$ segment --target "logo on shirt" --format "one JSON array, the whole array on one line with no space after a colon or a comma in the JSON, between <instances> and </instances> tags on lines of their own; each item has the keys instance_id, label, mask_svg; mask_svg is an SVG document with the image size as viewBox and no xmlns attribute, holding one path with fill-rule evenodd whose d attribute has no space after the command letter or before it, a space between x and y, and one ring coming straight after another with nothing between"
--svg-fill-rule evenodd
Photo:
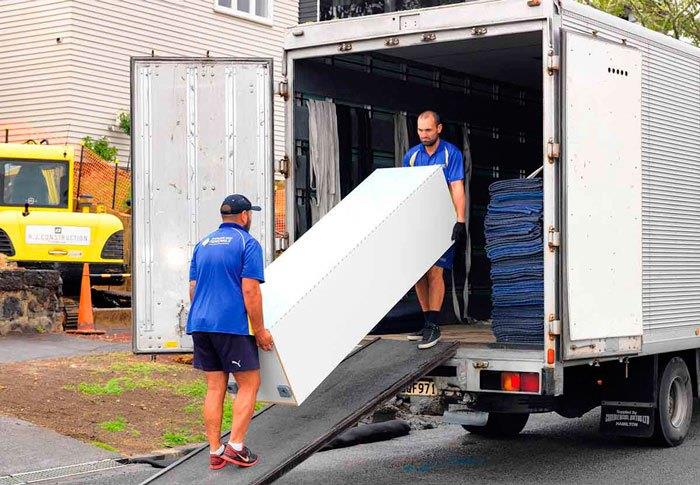
<instances>
[{"instance_id":1,"label":"logo on shirt","mask_svg":"<svg viewBox=\"0 0 700 485\"><path fill-rule=\"evenodd\" d=\"M202 241L202 246L207 246L209 244L210 240L211 239L207 238Z\"/></svg>"},{"instance_id":2,"label":"logo on shirt","mask_svg":"<svg viewBox=\"0 0 700 485\"><path fill-rule=\"evenodd\" d=\"M218 245L229 245L233 238L229 236L220 236L218 237L214 237L209 239L209 244L213 246Z\"/></svg>"}]
</instances>

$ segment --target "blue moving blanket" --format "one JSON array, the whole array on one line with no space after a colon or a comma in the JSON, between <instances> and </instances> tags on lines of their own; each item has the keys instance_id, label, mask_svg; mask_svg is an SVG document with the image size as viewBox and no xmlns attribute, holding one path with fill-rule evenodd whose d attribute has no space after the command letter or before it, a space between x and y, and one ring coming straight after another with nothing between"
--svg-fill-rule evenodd
<instances>
[{"instance_id":1,"label":"blue moving blanket","mask_svg":"<svg viewBox=\"0 0 700 485\"><path fill-rule=\"evenodd\" d=\"M542 179L514 179L495 182L489 187L490 201L485 219L486 252L491 264L492 296L492 328L497 341L503 343L542 344L544 339L543 231L542 226L543 202Z\"/></svg>"}]
</instances>

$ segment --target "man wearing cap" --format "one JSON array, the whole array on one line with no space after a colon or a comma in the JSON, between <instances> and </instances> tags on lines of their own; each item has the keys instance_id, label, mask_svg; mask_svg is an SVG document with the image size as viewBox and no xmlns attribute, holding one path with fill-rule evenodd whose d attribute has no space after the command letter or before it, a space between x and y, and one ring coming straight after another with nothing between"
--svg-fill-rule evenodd
<instances>
[{"instance_id":1,"label":"man wearing cap","mask_svg":"<svg viewBox=\"0 0 700 485\"><path fill-rule=\"evenodd\" d=\"M192 336L194 347L193 366L205 372L207 384L207 392L204 405L204 419L207 437L210 445L210 469L221 469L229 462L245 468L257 464L258 457L244 445L244 438L252 418L260 381L258 347L265 351L272 350L272 337L263 324L262 303L260 283L264 282L262 247L249 233L253 211L260 211L260 207L255 206L243 195L234 194L225 198L220 209L223 222L218 229L207 236L195 246L190 269L190 295L191 303L186 332ZM233 402L231 435L224 446L220 442L223 407L230 372L234 377L239 390Z\"/></svg>"},{"instance_id":2,"label":"man wearing cap","mask_svg":"<svg viewBox=\"0 0 700 485\"><path fill-rule=\"evenodd\" d=\"M455 243L447 251L416 284L415 288L424 317L424 328L420 331L409 335L407 340L420 341L418 349L427 349L437 344L441 337L438 321L445 294L445 286L443 276L444 269L452 269L456 246L463 248L466 241L465 209L467 196L464 185L464 163L461 151L454 145L440 138L443 126L439 115L433 111L425 111L418 116L417 129L421 143L409 149L403 159L403 166L407 167L437 165L441 166L451 195L456 215L456 222L453 228L452 239Z\"/></svg>"}]
</instances>

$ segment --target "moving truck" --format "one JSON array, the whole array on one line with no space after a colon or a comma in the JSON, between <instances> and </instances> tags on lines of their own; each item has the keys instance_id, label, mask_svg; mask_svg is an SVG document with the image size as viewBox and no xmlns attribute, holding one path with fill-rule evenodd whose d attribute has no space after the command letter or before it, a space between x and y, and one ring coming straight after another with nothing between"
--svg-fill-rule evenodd
<instances>
[{"instance_id":1,"label":"moving truck","mask_svg":"<svg viewBox=\"0 0 700 485\"><path fill-rule=\"evenodd\" d=\"M569 0L486 0L442 7L299 25L288 32L280 84L274 83L271 59L185 59L139 58L132 60L132 86L134 193L135 352L147 353L191 351L191 340L184 333L187 310L187 262L194 244L217 224L216 208L227 192L241 191L266 208L251 230L264 245L267 262L313 224L314 186L309 171L308 100L331 100L336 105L342 193L346 194L375 168L394 166L394 126L405 115L412 136L414 116L424 109L436 109L445 119L444 137L471 152L470 197L471 269L459 312L483 320L490 315L489 263L484 253L483 219L491 181L527 176L541 167L544 190L543 241L544 292L543 341L537 345L494 343L483 325L444 326L444 337L461 343L455 354L410 390L413 394L441 395L446 405L445 419L478 434L512 436L522 431L530 413L554 412L572 419L600 406L603 433L656 439L665 446L679 445L688 432L700 375L700 49ZM273 182L276 173L285 180L287 237L274 238ZM284 133L273 124L273 99L284 98ZM272 135L284 136L285 158L273 160Z\"/></svg>"}]
</instances>

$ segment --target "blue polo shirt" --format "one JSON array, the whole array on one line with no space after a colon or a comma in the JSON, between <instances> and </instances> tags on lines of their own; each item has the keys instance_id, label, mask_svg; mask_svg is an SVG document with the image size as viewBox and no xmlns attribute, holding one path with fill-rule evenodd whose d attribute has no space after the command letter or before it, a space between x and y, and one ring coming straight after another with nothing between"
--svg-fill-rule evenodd
<instances>
[{"instance_id":1,"label":"blue polo shirt","mask_svg":"<svg viewBox=\"0 0 700 485\"><path fill-rule=\"evenodd\" d=\"M244 227L234 223L223 223L218 229L210 234L196 245L191 262L189 279L196 282L194 295L188 317L186 332L212 332L242 335L253 335L244 303L242 288L242 278L249 278L264 282L264 265L262 248L258 241L253 238Z\"/></svg>"},{"instance_id":2,"label":"blue polo shirt","mask_svg":"<svg viewBox=\"0 0 700 485\"><path fill-rule=\"evenodd\" d=\"M429 155L426 150L424 145L420 144L409 149L403 158L403 167L418 166L441 165L446 179L448 183L464 179L464 165L462 153L456 146L446 141L441 139L438 144L437 148L433 155Z\"/></svg>"}]
</instances>

